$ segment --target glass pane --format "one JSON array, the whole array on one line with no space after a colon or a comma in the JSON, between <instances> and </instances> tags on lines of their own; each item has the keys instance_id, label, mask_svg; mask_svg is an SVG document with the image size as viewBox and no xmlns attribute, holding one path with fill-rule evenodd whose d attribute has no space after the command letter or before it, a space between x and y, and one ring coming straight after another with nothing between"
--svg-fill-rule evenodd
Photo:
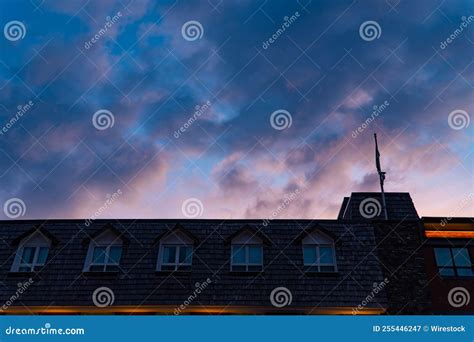
<instances>
[{"instance_id":1,"label":"glass pane","mask_svg":"<svg viewBox=\"0 0 474 342\"><path fill-rule=\"evenodd\" d=\"M163 263L175 263L176 257L176 247L174 246L164 246L163 251Z\"/></svg>"},{"instance_id":2,"label":"glass pane","mask_svg":"<svg viewBox=\"0 0 474 342\"><path fill-rule=\"evenodd\" d=\"M232 247L232 263L235 264L245 264L245 246L241 245L235 245L233 246Z\"/></svg>"},{"instance_id":3,"label":"glass pane","mask_svg":"<svg viewBox=\"0 0 474 342\"><path fill-rule=\"evenodd\" d=\"M24 247L23 250L21 261L21 263L31 264L33 261L35 249L35 247Z\"/></svg>"},{"instance_id":4,"label":"glass pane","mask_svg":"<svg viewBox=\"0 0 474 342\"><path fill-rule=\"evenodd\" d=\"M439 274L442 276L453 276L455 275L454 270L453 268L440 268L439 270Z\"/></svg>"},{"instance_id":5,"label":"glass pane","mask_svg":"<svg viewBox=\"0 0 474 342\"><path fill-rule=\"evenodd\" d=\"M320 264L334 264L333 256L333 252L332 247L321 247L323 246L319 247L320 253Z\"/></svg>"},{"instance_id":6,"label":"glass pane","mask_svg":"<svg viewBox=\"0 0 474 342\"><path fill-rule=\"evenodd\" d=\"M436 262L438 266L452 266L452 261L451 257L450 250L449 248L434 248L435 252Z\"/></svg>"},{"instance_id":7,"label":"glass pane","mask_svg":"<svg viewBox=\"0 0 474 342\"><path fill-rule=\"evenodd\" d=\"M20 268L19 266L19 271L22 272L30 272L32 271L32 267L30 266L21 266Z\"/></svg>"},{"instance_id":8,"label":"glass pane","mask_svg":"<svg viewBox=\"0 0 474 342\"><path fill-rule=\"evenodd\" d=\"M192 251L192 247L188 246L181 246L179 252L179 263L184 264L182 263L187 263L187 264L191 263Z\"/></svg>"},{"instance_id":9,"label":"glass pane","mask_svg":"<svg viewBox=\"0 0 474 342\"><path fill-rule=\"evenodd\" d=\"M470 277L474 276L474 273L471 268L458 268L457 270L458 276L466 277Z\"/></svg>"},{"instance_id":10,"label":"glass pane","mask_svg":"<svg viewBox=\"0 0 474 342\"><path fill-rule=\"evenodd\" d=\"M249 264L255 264L259 265L262 264L262 247L260 246L249 246Z\"/></svg>"},{"instance_id":11,"label":"glass pane","mask_svg":"<svg viewBox=\"0 0 474 342\"><path fill-rule=\"evenodd\" d=\"M456 266L472 267L471 266L471 262L468 250L467 248L453 248L452 251L454 258L454 262Z\"/></svg>"},{"instance_id":12,"label":"glass pane","mask_svg":"<svg viewBox=\"0 0 474 342\"><path fill-rule=\"evenodd\" d=\"M101 247L95 246L93 252L92 263L101 264L103 264L105 261L105 255L106 249L105 247Z\"/></svg>"},{"instance_id":13,"label":"glass pane","mask_svg":"<svg viewBox=\"0 0 474 342\"><path fill-rule=\"evenodd\" d=\"M119 264L122 251L122 247L120 246L111 246L109 252L109 263L115 264Z\"/></svg>"},{"instance_id":14,"label":"glass pane","mask_svg":"<svg viewBox=\"0 0 474 342\"><path fill-rule=\"evenodd\" d=\"M39 250L38 254L37 263L39 265L44 265L46 261L48 254L48 248L46 247L41 247Z\"/></svg>"},{"instance_id":15,"label":"glass pane","mask_svg":"<svg viewBox=\"0 0 474 342\"><path fill-rule=\"evenodd\" d=\"M307 265L315 264L316 262L317 257L316 256L316 247L314 246L304 246L303 248L304 264Z\"/></svg>"}]
</instances>

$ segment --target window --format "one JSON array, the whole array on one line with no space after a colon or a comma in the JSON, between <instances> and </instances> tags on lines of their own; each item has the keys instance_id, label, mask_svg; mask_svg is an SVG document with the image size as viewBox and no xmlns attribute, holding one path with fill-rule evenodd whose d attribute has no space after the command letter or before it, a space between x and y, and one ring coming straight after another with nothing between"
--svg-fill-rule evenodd
<instances>
[{"instance_id":1,"label":"window","mask_svg":"<svg viewBox=\"0 0 474 342\"><path fill-rule=\"evenodd\" d=\"M95 272L117 272L119 269L120 261L122 253L122 241L120 238L110 231L106 231L91 241L86 258L84 269L84 271Z\"/></svg>"},{"instance_id":2,"label":"window","mask_svg":"<svg viewBox=\"0 0 474 342\"><path fill-rule=\"evenodd\" d=\"M161 271L187 271L191 270L192 260L192 246L182 245L162 245L162 250Z\"/></svg>"},{"instance_id":3,"label":"window","mask_svg":"<svg viewBox=\"0 0 474 342\"><path fill-rule=\"evenodd\" d=\"M438 268L438 271L441 276L466 277L473 277L474 275L472 262L467 248L434 248L435 254L436 263Z\"/></svg>"},{"instance_id":4,"label":"window","mask_svg":"<svg viewBox=\"0 0 474 342\"><path fill-rule=\"evenodd\" d=\"M192 266L193 244L193 240L180 231L178 230L171 233L160 240L160 247L158 256L157 271L190 271Z\"/></svg>"},{"instance_id":5,"label":"window","mask_svg":"<svg viewBox=\"0 0 474 342\"><path fill-rule=\"evenodd\" d=\"M335 254L334 242L330 237L318 231L317 231L310 234L303 239L303 259L305 270L308 272L336 272L337 268Z\"/></svg>"},{"instance_id":6,"label":"window","mask_svg":"<svg viewBox=\"0 0 474 342\"><path fill-rule=\"evenodd\" d=\"M95 272L95 271L99 272L112 271L118 271L119 267L120 259L122 251L122 246L101 245L97 245L93 247L92 258L91 262L89 266L89 271Z\"/></svg>"},{"instance_id":7,"label":"window","mask_svg":"<svg viewBox=\"0 0 474 342\"><path fill-rule=\"evenodd\" d=\"M231 251L231 271L238 272L260 272L263 268L263 249L261 240L249 232L244 232L232 240Z\"/></svg>"},{"instance_id":8,"label":"window","mask_svg":"<svg viewBox=\"0 0 474 342\"><path fill-rule=\"evenodd\" d=\"M38 231L23 240L19 246L11 270L13 272L33 272L44 266L46 263L51 243L51 241Z\"/></svg>"}]
</instances>

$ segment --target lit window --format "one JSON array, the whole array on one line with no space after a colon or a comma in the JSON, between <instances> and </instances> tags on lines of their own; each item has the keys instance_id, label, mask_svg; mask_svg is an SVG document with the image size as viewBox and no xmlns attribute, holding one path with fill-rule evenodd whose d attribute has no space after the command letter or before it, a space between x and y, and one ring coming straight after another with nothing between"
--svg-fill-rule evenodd
<instances>
[{"instance_id":1,"label":"lit window","mask_svg":"<svg viewBox=\"0 0 474 342\"><path fill-rule=\"evenodd\" d=\"M109 231L106 231L91 241L85 263L84 271L95 272L115 272L119 270L120 261L122 253L122 240L113 233Z\"/></svg>"},{"instance_id":2,"label":"lit window","mask_svg":"<svg viewBox=\"0 0 474 342\"><path fill-rule=\"evenodd\" d=\"M474 277L474 268L467 248L434 248L435 254L436 263L438 268L438 271L441 276L464 277Z\"/></svg>"},{"instance_id":3,"label":"lit window","mask_svg":"<svg viewBox=\"0 0 474 342\"><path fill-rule=\"evenodd\" d=\"M39 232L36 232L22 241L19 246L11 270L13 272L33 272L44 266L46 263L51 243L52 242Z\"/></svg>"},{"instance_id":4,"label":"lit window","mask_svg":"<svg viewBox=\"0 0 474 342\"><path fill-rule=\"evenodd\" d=\"M231 251L231 271L238 272L258 272L263 270L263 250L262 241L249 232L244 232L232 240Z\"/></svg>"},{"instance_id":5,"label":"lit window","mask_svg":"<svg viewBox=\"0 0 474 342\"><path fill-rule=\"evenodd\" d=\"M157 271L190 271L192 266L193 246L193 240L179 230L171 233L160 240L160 246L158 256Z\"/></svg>"},{"instance_id":6,"label":"lit window","mask_svg":"<svg viewBox=\"0 0 474 342\"><path fill-rule=\"evenodd\" d=\"M336 272L337 268L335 256L335 251L333 239L322 233L317 231L310 234L303 239L303 258L305 270L309 272Z\"/></svg>"}]
</instances>

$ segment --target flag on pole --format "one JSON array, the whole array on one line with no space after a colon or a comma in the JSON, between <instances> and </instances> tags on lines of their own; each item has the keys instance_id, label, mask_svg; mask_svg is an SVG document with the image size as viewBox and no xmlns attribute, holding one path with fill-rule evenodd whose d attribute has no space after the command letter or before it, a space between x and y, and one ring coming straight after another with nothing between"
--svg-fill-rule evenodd
<instances>
[{"instance_id":1,"label":"flag on pole","mask_svg":"<svg viewBox=\"0 0 474 342\"><path fill-rule=\"evenodd\" d=\"M378 148L377 137L377 136L374 132L375 146L375 151L376 167L379 175L380 181L381 193L383 206L384 216L386 220L388 219L388 215L386 203L385 199L384 186L385 174L386 173L381 170L380 159L380 153Z\"/></svg>"},{"instance_id":2,"label":"flag on pole","mask_svg":"<svg viewBox=\"0 0 474 342\"><path fill-rule=\"evenodd\" d=\"M381 175L383 181L385 177L385 173L381 171L380 158L380 153L378 148L377 137L377 136L374 132L375 144L375 151L376 167L379 174L380 175Z\"/></svg>"}]
</instances>

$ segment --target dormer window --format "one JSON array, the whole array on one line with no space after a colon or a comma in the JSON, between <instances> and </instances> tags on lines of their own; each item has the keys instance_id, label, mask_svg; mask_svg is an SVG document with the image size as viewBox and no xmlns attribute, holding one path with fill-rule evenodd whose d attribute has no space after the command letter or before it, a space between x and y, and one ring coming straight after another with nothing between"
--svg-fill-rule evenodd
<instances>
[{"instance_id":1,"label":"dormer window","mask_svg":"<svg viewBox=\"0 0 474 342\"><path fill-rule=\"evenodd\" d=\"M232 239L231 246L231 271L236 272L260 272L263 268L263 247L262 240L250 232L249 231L245 231Z\"/></svg>"},{"instance_id":2,"label":"dormer window","mask_svg":"<svg viewBox=\"0 0 474 342\"><path fill-rule=\"evenodd\" d=\"M22 240L19 245L11 270L13 272L33 272L44 266L46 263L49 251L52 242L40 232L38 231Z\"/></svg>"},{"instance_id":3,"label":"dormer window","mask_svg":"<svg viewBox=\"0 0 474 342\"><path fill-rule=\"evenodd\" d=\"M192 266L193 246L194 241L182 231L177 229L163 237L160 241L157 266L157 271L190 271Z\"/></svg>"},{"instance_id":4,"label":"dormer window","mask_svg":"<svg viewBox=\"0 0 474 342\"><path fill-rule=\"evenodd\" d=\"M120 261L122 253L123 241L114 233L108 230L91 240L86 258L84 269L85 272L117 272L119 269Z\"/></svg>"},{"instance_id":5,"label":"dormer window","mask_svg":"<svg viewBox=\"0 0 474 342\"><path fill-rule=\"evenodd\" d=\"M315 231L307 236L303 239L303 258L305 270L309 272L336 272L337 270L334 242L329 236L319 231Z\"/></svg>"}]
</instances>

